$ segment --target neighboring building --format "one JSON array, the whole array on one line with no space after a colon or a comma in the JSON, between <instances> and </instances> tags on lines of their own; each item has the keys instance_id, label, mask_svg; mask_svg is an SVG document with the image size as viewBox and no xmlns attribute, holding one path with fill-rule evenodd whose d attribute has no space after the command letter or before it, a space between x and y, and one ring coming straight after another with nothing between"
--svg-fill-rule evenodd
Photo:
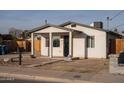
<instances>
[{"instance_id":1,"label":"neighboring building","mask_svg":"<svg viewBox=\"0 0 124 93\"><path fill-rule=\"evenodd\" d=\"M70 22L70 21L57 26L55 25L47 24L45 25L31 30L31 38L32 42L31 49L31 53L32 55L36 55L35 51L34 50L34 42L36 38L35 35L38 35L38 39L39 37L41 40L41 48L40 52L41 56L58 57L66 57L69 55L73 57L88 58L106 58L110 53L114 53L115 44L114 44L115 39L120 38L121 38L121 35L119 33L111 31L104 30L102 22L96 22L91 26L86 25L74 22Z\"/></svg>"},{"instance_id":2,"label":"neighboring building","mask_svg":"<svg viewBox=\"0 0 124 93\"><path fill-rule=\"evenodd\" d=\"M3 39L2 40L2 35L0 33L0 45L2 43Z\"/></svg>"},{"instance_id":3,"label":"neighboring building","mask_svg":"<svg viewBox=\"0 0 124 93\"><path fill-rule=\"evenodd\" d=\"M13 36L9 34L3 34L1 35L2 39L3 40L13 40Z\"/></svg>"},{"instance_id":4,"label":"neighboring building","mask_svg":"<svg viewBox=\"0 0 124 93\"><path fill-rule=\"evenodd\" d=\"M31 47L30 40L24 39L18 39L15 37L9 34L0 34L0 45L6 45L9 49L10 52L16 52L18 48L19 47L23 48L23 51L25 51L29 52L31 49Z\"/></svg>"},{"instance_id":5,"label":"neighboring building","mask_svg":"<svg viewBox=\"0 0 124 93\"><path fill-rule=\"evenodd\" d=\"M0 37L1 40L0 45L6 45L8 48L10 52L16 51L17 45L16 40L14 40L13 36L9 34L1 34Z\"/></svg>"}]
</instances>

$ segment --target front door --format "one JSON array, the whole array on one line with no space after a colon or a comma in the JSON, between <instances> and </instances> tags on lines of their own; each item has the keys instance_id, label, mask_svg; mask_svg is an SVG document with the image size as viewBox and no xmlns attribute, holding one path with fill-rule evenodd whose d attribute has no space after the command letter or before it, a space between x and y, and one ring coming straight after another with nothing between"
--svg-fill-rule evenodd
<instances>
[{"instance_id":1,"label":"front door","mask_svg":"<svg viewBox=\"0 0 124 93\"><path fill-rule=\"evenodd\" d=\"M64 56L67 57L69 53L69 36L64 36Z\"/></svg>"}]
</instances>

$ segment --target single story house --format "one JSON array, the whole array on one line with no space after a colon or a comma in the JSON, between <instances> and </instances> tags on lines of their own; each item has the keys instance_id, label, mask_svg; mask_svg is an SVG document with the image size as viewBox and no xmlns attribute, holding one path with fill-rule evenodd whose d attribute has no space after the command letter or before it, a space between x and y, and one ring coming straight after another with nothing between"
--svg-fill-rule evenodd
<instances>
[{"instance_id":1,"label":"single story house","mask_svg":"<svg viewBox=\"0 0 124 93\"><path fill-rule=\"evenodd\" d=\"M41 56L49 56L50 58L55 57L66 57L69 55L73 57L86 58L107 58L108 54L116 52L114 50L115 46L114 43L115 39L120 38L121 38L121 35L119 33L111 31L105 30L103 28L103 23L101 22L94 22L93 26L91 26L75 22L74 22L69 21L59 25L46 24L40 27L35 28L31 30L31 55L36 55L35 51L34 50L34 42L36 38L36 37L41 39L41 50L40 52Z\"/></svg>"}]
</instances>

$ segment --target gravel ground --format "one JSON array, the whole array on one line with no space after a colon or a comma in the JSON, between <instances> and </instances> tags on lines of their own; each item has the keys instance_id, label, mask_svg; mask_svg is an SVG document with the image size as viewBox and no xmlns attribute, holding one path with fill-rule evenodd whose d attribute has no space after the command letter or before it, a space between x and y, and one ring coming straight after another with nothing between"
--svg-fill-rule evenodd
<instances>
[{"instance_id":1,"label":"gravel ground","mask_svg":"<svg viewBox=\"0 0 124 93\"><path fill-rule=\"evenodd\" d=\"M46 66L36 67L39 69L53 70L60 71L76 72L85 73L95 73L99 72L99 71L104 69L108 69L108 60L106 59L84 59L82 60L75 60L71 62L66 62L64 61L52 64L44 65Z\"/></svg>"},{"instance_id":2,"label":"gravel ground","mask_svg":"<svg viewBox=\"0 0 124 93\"><path fill-rule=\"evenodd\" d=\"M107 69L108 71L108 60L106 59L83 59L81 60L74 60L71 62L69 62L63 61L51 64L47 64L47 65L36 67L38 69L52 70L57 71L62 71L73 72L86 73L90 74L89 73L95 74L102 70ZM39 57L35 58L30 58L30 54L23 54L22 63L21 67L22 65L22 67L25 66L37 63L46 61L50 61L52 59L47 58L43 58ZM19 62L18 61L14 62L8 61L10 62L3 62L1 59L0 64L0 65L5 66L19 66ZM9 54L11 55L0 56L0 59L7 58L16 57L19 55L15 54Z\"/></svg>"}]
</instances>

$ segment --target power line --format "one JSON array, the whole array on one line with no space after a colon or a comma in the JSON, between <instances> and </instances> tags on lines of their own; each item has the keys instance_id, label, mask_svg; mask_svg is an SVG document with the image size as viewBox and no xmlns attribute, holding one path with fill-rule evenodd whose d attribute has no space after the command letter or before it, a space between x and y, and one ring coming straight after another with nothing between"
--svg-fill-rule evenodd
<instances>
[{"instance_id":1,"label":"power line","mask_svg":"<svg viewBox=\"0 0 124 93\"><path fill-rule=\"evenodd\" d=\"M121 10L120 12L115 15L111 18L109 20L111 21L118 16L123 12L124 12L124 10Z\"/></svg>"},{"instance_id":2,"label":"power line","mask_svg":"<svg viewBox=\"0 0 124 93\"><path fill-rule=\"evenodd\" d=\"M122 24L115 26L118 27L119 27L124 25L124 23Z\"/></svg>"},{"instance_id":3,"label":"power line","mask_svg":"<svg viewBox=\"0 0 124 93\"><path fill-rule=\"evenodd\" d=\"M110 22L111 21L118 16L123 12L124 12L124 10L122 10L119 12L111 18L108 16L107 19L107 30L109 30L109 26Z\"/></svg>"},{"instance_id":4,"label":"power line","mask_svg":"<svg viewBox=\"0 0 124 93\"><path fill-rule=\"evenodd\" d=\"M112 27L111 29L121 27L119 26L124 26L124 22L123 24L117 25L116 27Z\"/></svg>"}]
</instances>

